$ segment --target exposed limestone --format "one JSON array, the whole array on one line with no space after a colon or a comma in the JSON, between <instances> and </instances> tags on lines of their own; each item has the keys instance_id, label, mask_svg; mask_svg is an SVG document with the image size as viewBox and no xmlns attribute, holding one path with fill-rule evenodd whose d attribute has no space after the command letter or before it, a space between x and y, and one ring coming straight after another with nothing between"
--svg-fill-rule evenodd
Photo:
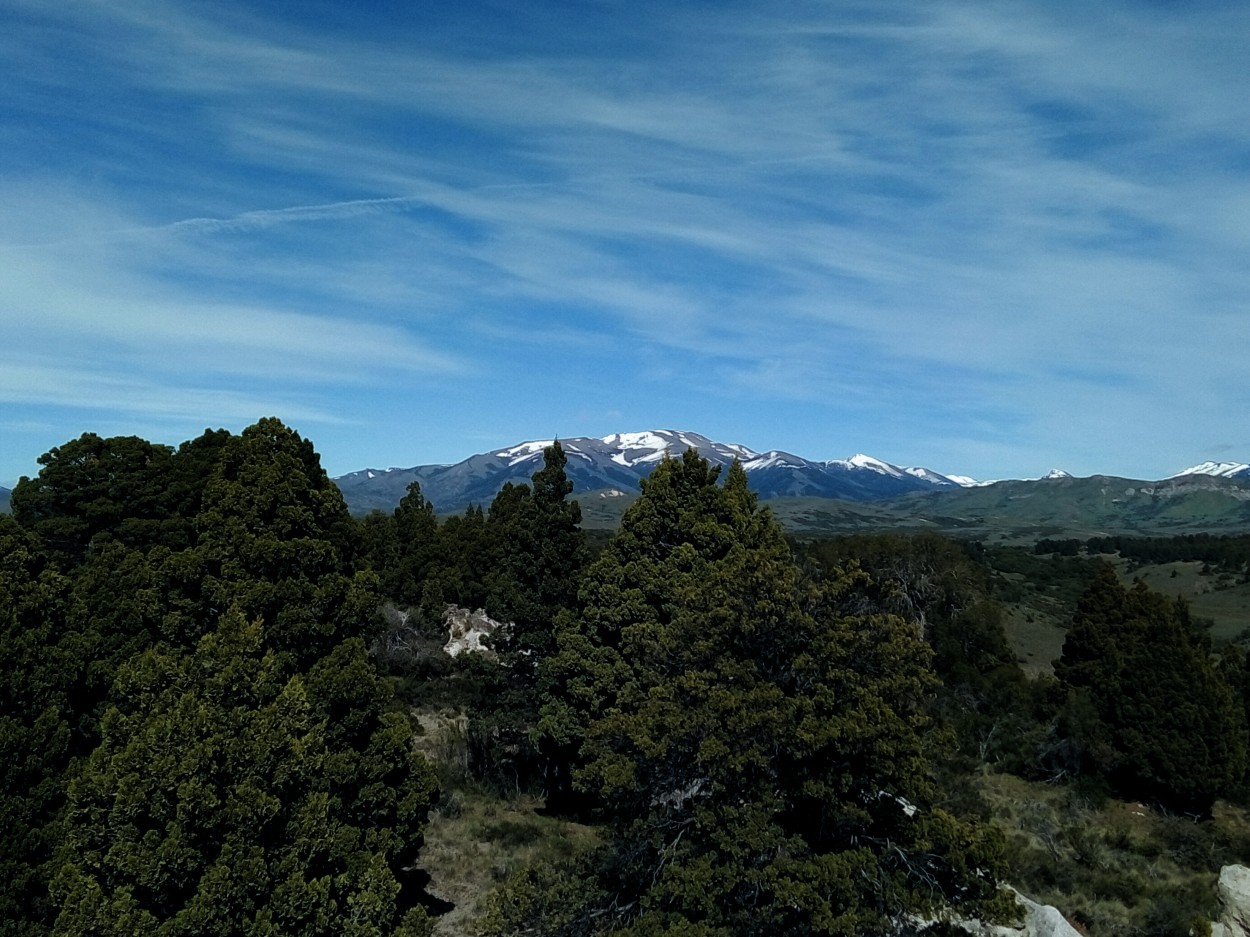
<instances>
[{"instance_id":1,"label":"exposed limestone","mask_svg":"<svg viewBox=\"0 0 1250 937\"><path fill-rule=\"evenodd\" d=\"M502 629L509 628L508 624L495 621L488 616L483 609L472 610L452 605L447 605L444 612L444 623L448 629L449 639L442 649L450 656L455 657L462 653L482 653L494 657L494 652L482 641Z\"/></svg>"},{"instance_id":2,"label":"exposed limestone","mask_svg":"<svg viewBox=\"0 0 1250 937\"><path fill-rule=\"evenodd\" d=\"M960 927L975 937L1081 937L1080 933L1070 924L1060 911L1051 906L1039 904L1011 889L1015 895L1022 919L1018 925L990 925L976 920L959 922Z\"/></svg>"},{"instance_id":3,"label":"exposed limestone","mask_svg":"<svg viewBox=\"0 0 1250 937\"><path fill-rule=\"evenodd\" d=\"M1212 926L1212 937L1250 937L1250 868L1239 865L1230 865L1224 867L1221 871L1218 883L1218 893L1222 910L1220 920Z\"/></svg>"}]
</instances>

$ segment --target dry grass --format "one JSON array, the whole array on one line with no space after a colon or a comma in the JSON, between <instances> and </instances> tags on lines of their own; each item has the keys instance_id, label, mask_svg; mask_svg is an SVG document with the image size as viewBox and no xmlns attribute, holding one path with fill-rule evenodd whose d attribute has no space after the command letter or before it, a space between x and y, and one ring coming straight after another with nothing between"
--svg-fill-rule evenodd
<instances>
[{"instance_id":1,"label":"dry grass","mask_svg":"<svg viewBox=\"0 0 1250 937\"><path fill-rule=\"evenodd\" d=\"M422 866L432 875L427 890L434 896L453 903L456 907L437 919L435 933L447 937L466 937L474 933L473 924L482 912L482 898L519 866L530 862L570 857L598 843L595 831L590 827L540 814L541 799L524 796L503 802L490 795L463 790L449 792L431 819L421 857Z\"/></svg>"},{"instance_id":2,"label":"dry grass","mask_svg":"<svg viewBox=\"0 0 1250 937\"><path fill-rule=\"evenodd\" d=\"M1183 597L1189 601L1192 614L1197 617L1211 619L1214 623L1211 634L1216 641L1237 639L1250 627L1250 584L1240 582L1239 577L1224 573L1201 576L1202 563L1196 562L1180 562L1134 567L1121 561L1116 564L1125 583L1139 577L1152 589L1166 595Z\"/></svg>"},{"instance_id":3,"label":"dry grass","mask_svg":"<svg viewBox=\"0 0 1250 937\"><path fill-rule=\"evenodd\" d=\"M1007 838L1011 883L1036 900L1059 907L1089 937L1139 937L1143 935L1186 935L1217 914L1215 885L1221 865L1250 862L1250 821L1244 809L1219 803L1211 820L1200 822L1161 813L1144 805L1110 800L1094 802L1071 787L1029 782L1009 775L987 775L978 780L980 791Z\"/></svg>"}]
</instances>

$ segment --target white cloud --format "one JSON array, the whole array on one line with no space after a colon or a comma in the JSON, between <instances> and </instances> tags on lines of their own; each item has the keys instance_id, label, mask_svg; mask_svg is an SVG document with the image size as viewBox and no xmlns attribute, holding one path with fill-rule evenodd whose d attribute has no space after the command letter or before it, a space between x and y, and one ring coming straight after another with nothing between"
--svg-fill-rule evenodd
<instances>
[{"instance_id":1,"label":"white cloud","mask_svg":"<svg viewBox=\"0 0 1250 937\"><path fill-rule=\"evenodd\" d=\"M99 101L86 78L114 88L117 106L91 114L102 128L87 172L47 169L61 197L29 181L39 148L2 128L0 199L19 208L0 221L0 273L20 342L35 350L100 348L108 368L294 382L291 386L376 384L382 371L409 383L472 368L476 376L522 370L512 353L568 333L585 363L557 378L574 382L595 371L596 353L638 361L639 381L660 395L676 386L675 359L744 400L753 396L867 420L876 412L945 411L944 433L980 457L1047 446L1138 448L1141 433L1061 416L1101 398L1122 422L1156 426L1196 410L1194 429L1173 429L1174 450L1238 417L1240 386L1246 271L1250 94L1234 39L1250 25L1248 12L1204 5L1184 12L1123 1L1100 8L1020 3L739 4L694 12L659 4L621 12L611 45L577 22L558 52L528 50L516 37L484 32L473 49L438 32L398 31L383 43L319 31L317 23L271 22L241 4L177 7L136 0L121 4L81 3L59 10L17 1L28 18L72 23L73 68L41 57L42 33L22 28L0 43L23 76L3 97L32 113L54 106L85 112ZM996 424L1006 443L984 442ZM150 104L171 120L147 120Z\"/></svg>"}]
</instances>

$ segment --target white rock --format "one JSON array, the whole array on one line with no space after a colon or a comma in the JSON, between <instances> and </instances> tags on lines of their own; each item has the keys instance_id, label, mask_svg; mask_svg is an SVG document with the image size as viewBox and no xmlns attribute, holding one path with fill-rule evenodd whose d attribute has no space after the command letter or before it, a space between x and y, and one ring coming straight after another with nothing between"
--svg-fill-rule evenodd
<instances>
[{"instance_id":1,"label":"white rock","mask_svg":"<svg viewBox=\"0 0 1250 937\"><path fill-rule=\"evenodd\" d=\"M1218 927L1223 937L1250 937L1250 868L1239 865L1230 865L1224 867L1221 871L1218 883L1218 893L1222 908L1221 920L1212 927L1212 936L1216 937Z\"/></svg>"},{"instance_id":2,"label":"white rock","mask_svg":"<svg viewBox=\"0 0 1250 937\"><path fill-rule=\"evenodd\" d=\"M449 604L444 611L444 622L448 629L449 639L442 649L450 656L455 657L462 653L477 653L494 654L492 650L483 644L483 640L501 629L507 629L508 625L491 619L483 609L471 610Z\"/></svg>"},{"instance_id":3,"label":"white rock","mask_svg":"<svg viewBox=\"0 0 1250 937\"><path fill-rule=\"evenodd\" d=\"M1023 920L1018 926L988 925L978 921L967 921L959 923L961 927L976 937L1081 937L1080 933L1071 926L1059 910L1051 906L1041 905L1022 895L1015 893L1018 905L1023 914Z\"/></svg>"}]
</instances>

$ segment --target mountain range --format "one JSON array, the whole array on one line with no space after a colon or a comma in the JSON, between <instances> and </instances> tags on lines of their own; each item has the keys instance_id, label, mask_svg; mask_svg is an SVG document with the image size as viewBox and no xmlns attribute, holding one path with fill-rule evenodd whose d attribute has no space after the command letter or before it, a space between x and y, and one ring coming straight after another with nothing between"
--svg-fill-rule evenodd
<instances>
[{"instance_id":1,"label":"mountain range","mask_svg":"<svg viewBox=\"0 0 1250 937\"><path fill-rule=\"evenodd\" d=\"M889 528L934 529L971 535L1016 538L1095 535L1124 533L1155 534L1250 531L1250 464L1203 462L1158 482L1103 476L1076 478L1056 468L1040 479L980 482L963 475L948 475L923 467L902 467L861 453L848 459L814 460L777 450L759 453L741 445L722 443L693 432L654 430L560 440L567 457L566 471L582 504L586 526L612 527L639 490L639 483L667 453L677 457L692 447L715 465L740 460L752 487L791 530L815 532ZM353 513L393 509L414 480L440 513L454 513L475 502L486 506L505 482L525 483L543 465L543 451L552 441L543 439L479 454L454 464L361 470L335 479Z\"/></svg>"},{"instance_id":2,"label":"mountain range","mask_svg":"<svg viewBox=\"0 0 1250 937\"><path fill-rule=\"evenodd\" d=\"M582 507L585 528L614 528L639 492L639 483L667 453L678 456L691 446L720 466L739 458L754 489L789 530L802 536L877 530L932 530L971 539L1029 542L1037 539L1113 535L1166 536L1197 533L1250 534L1250 464L1238 462L1202 462L1157 482L1098 475L1078 479L1056 468L1040 479L985 482L917 467L902 467L863 454L840 460L813 460L777 450L760 453L741 445L720 443L696 433L658 430L561 440L569 461L566 469ZM533 441L472 456L456 464L361 470L335 479L354 514L393 510L414 479L441 514L457 513L473 502L486 507L506 481L525 483L542 465L546 441ZM0 513L8 513L11 491L0 486Z\"/></svg>"},{"instance_id":3,"label":"mountain range","mask_svg":"<svg viewBox=\"0 0 1250 937\"><path fill-rule=\"evenodd\" d=\"M843 460L816 461L778 450L759 453L741 445L722 443L693 432L656 430L633 433L620 433L601 438L577 437L559 440L567 458L566 472L577 495L596 491L608 497L631 496L639 491L639 484L667 454L679 457L690 447L714 464L726 466L735 458L741 461L753 489L764 499L803 496L864 502L920 491L976 485L974 480L961 476L947 476L927 468L900 467L863 454ZM477 455L451 465L426 465L403 469L364 469L334 479L354 514L374 509L392 510L413 480L419 482L423 493L441 513L457 512L472 503L487 504L506 482L526 482L543 464L543 452L552 440L533 441Z\"/></svg>"}]
</instances>

